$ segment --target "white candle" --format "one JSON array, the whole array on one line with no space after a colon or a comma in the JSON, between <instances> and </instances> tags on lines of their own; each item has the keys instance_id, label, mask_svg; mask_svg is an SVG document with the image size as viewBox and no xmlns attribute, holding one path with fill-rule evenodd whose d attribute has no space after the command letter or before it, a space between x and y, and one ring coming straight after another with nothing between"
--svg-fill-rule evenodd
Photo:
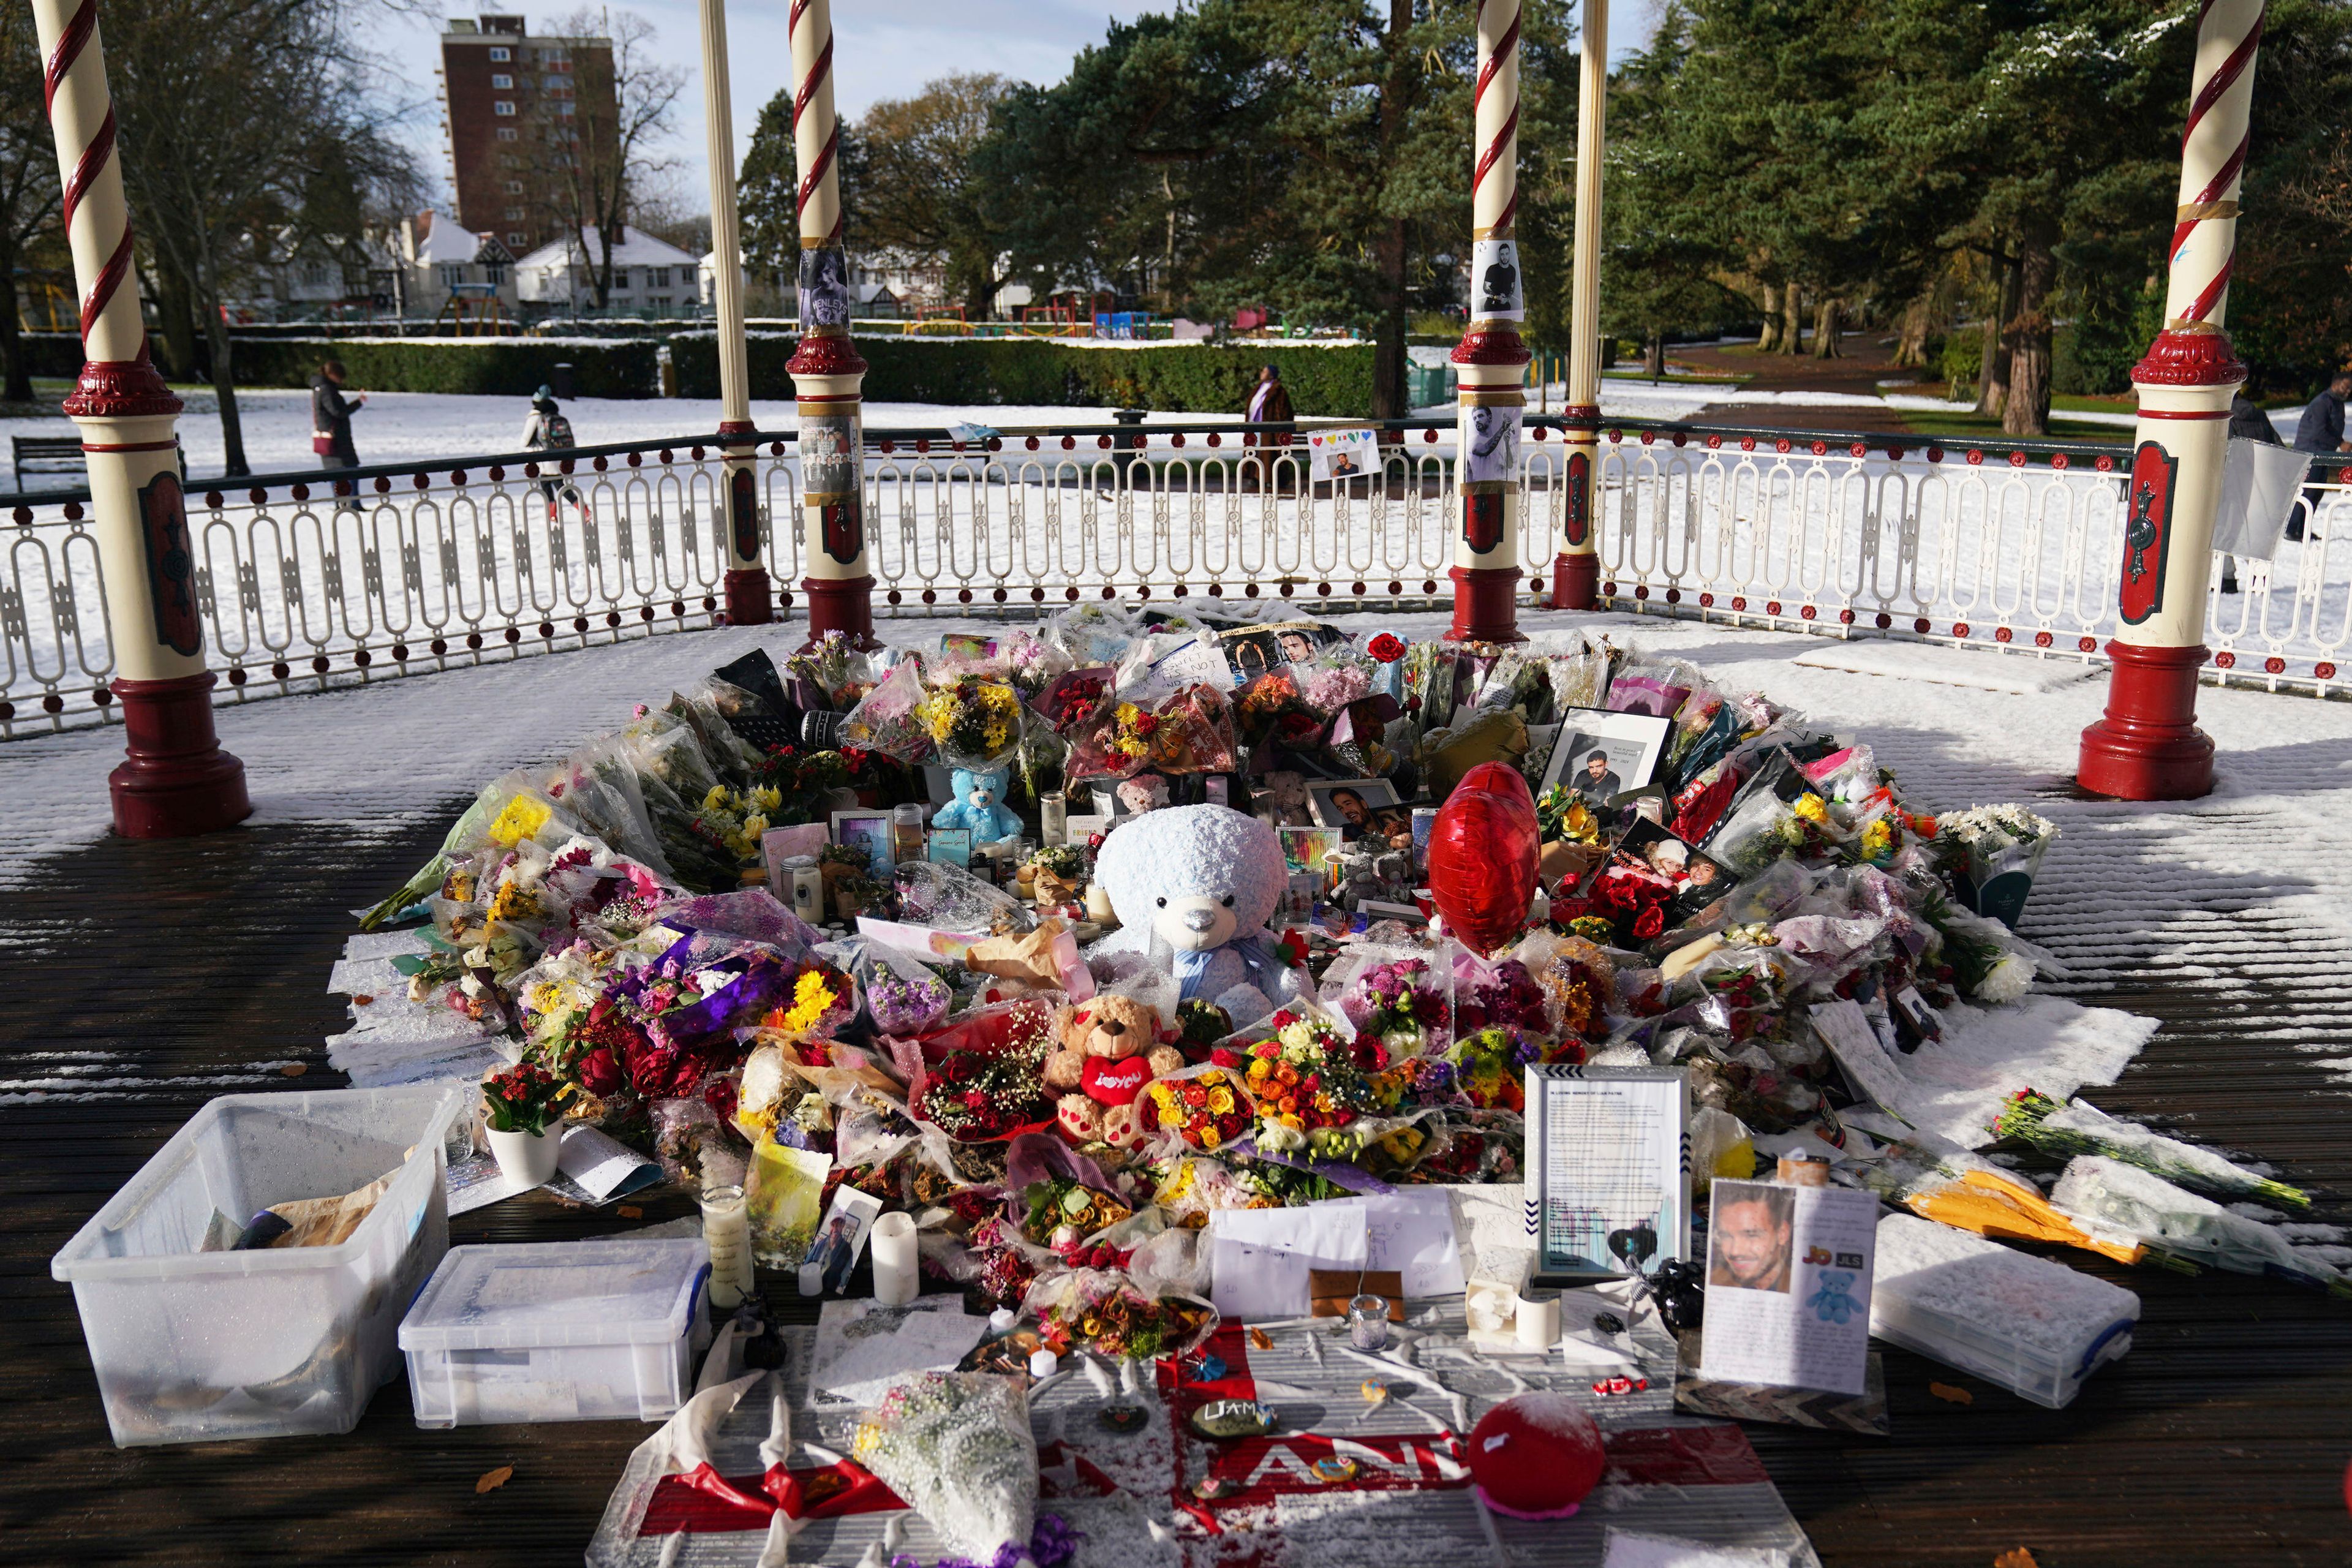
<instances>
[{"instance_id":1,"label":"white candle","mask_svg":"<svg viewBox=\"0 0 2352 1568\"><path fill-rule=\"evenodd\" d=\"M1517 1300L1515 1327L1517 1342L1523 1348L1548 1352L1560 1338L1560 1311L1558 1299L1532 1300L1522 1295Z\"/></svg>"},{"instance_id":2,"label":"white candle","mask_svg":"<svg viewBox=\"0 0 2352 1568\"><path fill-rule=\"evenodd\" d=\"M912 1217L903 1212L881 1215L872 1225L869 1240L877 1300L885 1305L899 1306L913 1302L919 1291L916 1225Z\"/></svg>"},{"instance_id":3,"label":"white candle","mask_svg":"<svg viewBox=\"0 0 2352 1568\"><path fill-rule=\"evenodd\" d=\"M740 1305L754 1288L747 1202L743 1189L736 1184L708 1188L700 1196L705 1240L710 1261L709 1296L713 1307L729 1311Z\"/></svg>"}]
</instances>

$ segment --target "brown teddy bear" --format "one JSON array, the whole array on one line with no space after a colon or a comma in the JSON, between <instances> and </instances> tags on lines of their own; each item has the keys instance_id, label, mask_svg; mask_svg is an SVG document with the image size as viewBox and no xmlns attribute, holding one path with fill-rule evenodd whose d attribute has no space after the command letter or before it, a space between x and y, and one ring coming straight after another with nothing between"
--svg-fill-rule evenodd
<instances>
[{"instance_id":1,"label":"brown teddy bear","mask_svg":"<svg viewBox=\"0 0 2352 1568\"><path fill-rule=\"evenodd\" d=\"M1048 1055L1042 1072L1047 1089L1057 1094L1057 1121L1066 1137L1076 1143L1107 1142L1128 1148L1142 1142L1150 1131L1139 1122L1144 1089L1156 1078L1184 1067L1182 1054L1164 1037L1157 1010L1138 999L1115 993L1104 993L1067 1009L1057 1024L1055 1048Z\"/></svg>"}]
</instances>

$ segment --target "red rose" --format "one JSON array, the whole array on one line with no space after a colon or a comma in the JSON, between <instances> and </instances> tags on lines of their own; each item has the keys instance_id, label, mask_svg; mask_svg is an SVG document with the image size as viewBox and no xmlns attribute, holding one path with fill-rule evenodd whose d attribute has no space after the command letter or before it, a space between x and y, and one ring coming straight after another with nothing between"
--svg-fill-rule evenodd
<instances>
[{"instance_id":1,"label":"red rose","mask_svg":"<svg viewBox=\"0 0 2352 1568\"><path fill-rule=\"evenodd\" d=\"M1209 1059L1213 1065L1227 1068L1234 1068L1242 1066L1242 1058L1229 1047L1220 1047L1212 1050Z\"/></svg>"},{"instance_id":2,"label":"red rose","mask_svg":"<svg viewBox=\"0 0 2352 1568\"><path fill-rule=\"evenodd\" d=\"M704 1101L723 1122L731 1121L738 1107L739 1091L736 1080L726 1078L714 1078L706 1084L703 1095Z\"/></svg>"},{"instance_id":3,"label":"red rose","mask_svg":"<svg viewBox=\"0 0 2352 1568\"><path fill-rule=\"evenodd\" d=\"M580 1083L588 1092L602 1097L609 1096L623 1088L624 1078L621 1065L611 1048L600 1047L584 1054L576 1065Z\"/></svg>"},{"instance_id":4,"label":"red rose","mask_svg":"<svg viewBox=\"0 0 2352 1568\"><path fill-rule=\"evenodd\" d=\"M1391 663L1402 657L1406 650L1406 645L1392 634L1381 633L1375 637L1368 646L1368 651L1377 660L1383 663Z\"/></svg>"},{"instance_id":5,"label":"red rose","mask_svg":"<svg viewBox=\"0 0 2352 1568\"><path fill-rule=\"evenodd\" d=\"M1665 924L1663 905L1652 904L1644 908L1633 923L1633 934L1636 939L1644 941L1655 938L1663 933Z\"/></svg>"}]
</instances>

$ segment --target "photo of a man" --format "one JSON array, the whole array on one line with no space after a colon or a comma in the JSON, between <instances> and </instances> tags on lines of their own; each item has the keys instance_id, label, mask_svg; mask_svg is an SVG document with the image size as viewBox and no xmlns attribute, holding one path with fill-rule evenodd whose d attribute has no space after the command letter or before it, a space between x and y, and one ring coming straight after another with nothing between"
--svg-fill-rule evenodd
<instances>
[{"instance_id":1,"label":"photo of a man","mask_svg":"<svg viewBox=\"0 0 2352 1568\"><path fill-rule=\"evenodd\" d=\"M1624 789L1622 777L1612 766L1608 752L1596 748L1588 751L1582 758L1582 765L1574 776L1570 791L1589 806L1597 807L1605 805Z\"/></svg>"},{"instance_id":2,"label":"photo of a man","mask_svg":"<svg viewBox=\"0 0 2352 1568\"><path fill-rule=\"evenodd\" d=\"M1319 803L1318 816L1328 825L1338 827L1343 843L1366 843L1395 849L1411 847L1411 813L1397 808L1393 788L1382 780L1361 785L1310 786L1310 795Z\"/></svg>"},{"instance_id":3,"label":"photo of a man","mask_svg":"<svg viewBox=\"0 0 2352 1568\"><path fill-rule=\"evenodd\" d=\"M1793 1191L1764 1184L1719 1182L1716 1186L1709 1245L1709 1285L1787 1294L1791 1285Z\"/></svg>"},{"instance_id":4,"label":"photo of a man","mask_svg":"<svg viewBox=\"0 0 2352 1568\"><path fill-rule=\"evenodd\" d=\"M1314 645L1303 631L1286 630L1278 634L1277 642L1282 658L1285 661L1295 664L1304 664L1312 659L1315 651Z\"/></svg>"}]
</instances>

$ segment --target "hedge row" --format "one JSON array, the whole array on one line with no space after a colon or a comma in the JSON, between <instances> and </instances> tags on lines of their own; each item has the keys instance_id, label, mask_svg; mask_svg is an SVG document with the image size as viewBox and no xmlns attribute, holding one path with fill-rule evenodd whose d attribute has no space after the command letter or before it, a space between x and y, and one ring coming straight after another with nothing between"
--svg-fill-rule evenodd
<instances>
[{"instance_id":1,"label":"hedge row","mask_svg":"<svg viewBox=\"0 0 2352 1568\"><path fill-rule=\"evenodd\" d=\"M644 340L614 340L593 343L525 339L412 340L238 340L233 342L231 363L238 385L286 387L308 386L321 360L338 358L346 365L350 384L365 390L525 396L554 379L553 368L559 362L573 366L573 389L579 396L637 398L657 395L656 343Z\"/></svg>"},{"instance_id":2,"label":"hedge row","mask_svg":"<svg viewBox=\"0 0 2352 1568\"><path fill-rule=\"evenodd\" d=\"M988 405L1138 406L1170 412L1241 413L1264 363L1277 364L1298 415L1316 416L1367 416L1371 406L1372 352L1369 346L1333 348L1186 344L1140 350L1073 346L1042 339L924 340L858 337L856 348L869 365L863 394L870 401ZM747 339L751 389L757 399L789 399L793 390L785 368L796 343L788 334L754 333ZM709 398L719 395L715 335L693 333L670 339L680 396Z\"/></svg>"}]
</instances>

